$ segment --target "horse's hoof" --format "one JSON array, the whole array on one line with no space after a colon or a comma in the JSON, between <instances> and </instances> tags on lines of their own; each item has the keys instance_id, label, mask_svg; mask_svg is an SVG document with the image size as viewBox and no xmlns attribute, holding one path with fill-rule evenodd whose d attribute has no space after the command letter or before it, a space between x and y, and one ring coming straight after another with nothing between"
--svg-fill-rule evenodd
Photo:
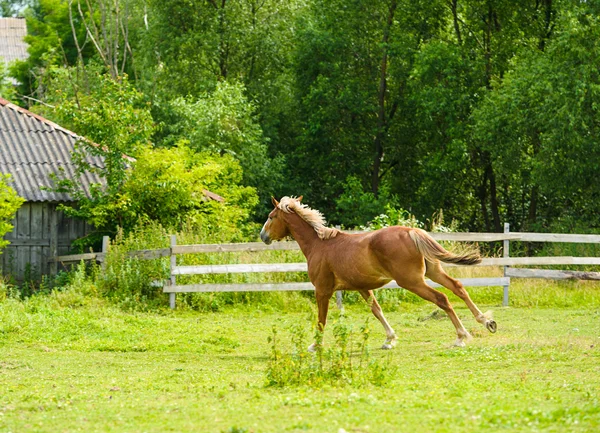
<instances>
[{"instance_id":1,"label":"horse's hoof","mask_svg":"<svg viewBox=\"0 0 600 433\"><path fill-rule=\"evenodd\" d=\"M454 344L455 347L466 347L466 343L461 339L460 338L456 340Z\"/></svg>"},{"instance_id":2,"label":"horse's hoof","mask_svg":"<svg viewBox=\"0 0 600 433\"><path fill-rule=\"evenodd\" d=\"M389 350L393 349L394 345L391 343L387 343L387 342L383 344L381 348L384 350Z\"/></svg>"},{"instance_id":3,"label":"horse's hoof","mask_svg":"<svg viewBox=\"0 0 600 433\"><path fill-rule=\"evenodd\" d=\"M485 325L488 330L492 333L495 333L497 330L497 325L495 321L493 320L488 320Z\"/></svg>"},{"instance_id":4,"label":"horse's hoof","mask_svg":"<svg viewBox=\"0 0 600 433\"><path fill-rule=\"evenodd\" d=\"M315 353L317 350L317 345L318 344L314 343L310 345L307 350L311 353Z\"/></svg>"}]
</instances>

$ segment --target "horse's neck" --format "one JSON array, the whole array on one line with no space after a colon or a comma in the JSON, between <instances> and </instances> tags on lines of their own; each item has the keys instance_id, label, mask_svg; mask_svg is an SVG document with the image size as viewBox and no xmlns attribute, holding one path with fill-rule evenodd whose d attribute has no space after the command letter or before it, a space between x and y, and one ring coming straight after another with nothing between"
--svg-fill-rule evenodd
<instances>
[{"instance_id":1,"label":"horse's neck","mask_svg":"<svg viewBox=\"0 0 600 433\"><path fill-rule=\"evenodd\" d=\"M307 260L311 254L316 243L321 242L314 228L295 213L290 214L286 215L286 220L292 236L299 245Z\"/></svg>"}]
</instances>

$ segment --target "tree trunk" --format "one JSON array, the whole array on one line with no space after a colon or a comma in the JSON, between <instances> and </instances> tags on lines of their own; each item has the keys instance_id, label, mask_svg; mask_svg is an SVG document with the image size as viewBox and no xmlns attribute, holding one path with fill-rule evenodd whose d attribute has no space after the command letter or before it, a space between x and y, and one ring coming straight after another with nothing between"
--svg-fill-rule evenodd
<instances>
[{"instance_id":1,"label":"tree trunk","mask_svg":"<svg viewBox=\"0 0 600 433\"><path fill-rule=\"evenodd\" d=\"M483 178L481 184L479 188L479 196L482 214L486 231L491 231L491 227L488 213L487 204L487 192L488 174L487 170L483 170Z\"/></svg>"},{"instance_id":2,"label":"tree trunk","mask_svg":"<svg viewBox=\"0 0 600 433\"><path fill-rule=\"evenodd\" d=\"M459 45L462 45L462 39L459 24L459 20L457 12L457 5L458 1L456 0L452 0L450 7L451 7L453 18L454 28L457 39Z\"/></svg>"},{"instance_id":3,"label":"tree trunk","mask_svg":"<svg viewBox=\"0 0 600 433\"><path fill-rule=\"evenodd\" d=\"M499 204L498 206L496 180L495 175L491 161L488 160L486 169L488 172L487 176L489 180L490 186L490 195L491 209L494 226L494 230L497 232L502 232L502 229L500 221Z\"/></svg>"},{"instance_id":4,"label":"tree trunk","mask_svg":"<svg viewBox=\"0 0 600 433\"><path fill-rule=\"evenodd\" d=\"M384 151L383 142L386 129L386 115L385 111L386 101L387 79L388 59L388 46L390 33L397 4L397 0L392 0L388 12L387 20L382 39L382 47L383 51L382 56L381 63L378 98L378 110L377 129L374 143L375 147L371 185L373 193L377 196L380 182L380 172L382 159Z\"/></svg>"}]
</instances>

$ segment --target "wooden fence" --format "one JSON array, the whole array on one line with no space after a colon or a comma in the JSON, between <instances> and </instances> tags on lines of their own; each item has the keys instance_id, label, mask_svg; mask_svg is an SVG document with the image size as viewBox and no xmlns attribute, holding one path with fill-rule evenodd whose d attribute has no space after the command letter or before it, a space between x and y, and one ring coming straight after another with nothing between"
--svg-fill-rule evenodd
<instances>
[{"instance_id":1,"label":"wooden fence","mask_svg":"<svg viewBox=\"0 0 600 433\"><path fill-rule=\"evenodd\" d=\"M215 244L177 245L176 235L171 235L170 248L130 252L130 255L139 259L151 259L170 256L170 277L164 285L163 292L169 294L171 308L175 308L176 293L203 292L272 291L287 291L314 290L314 286L309 282L221 284L208 283L181 285L177 285L177 276L186 275L249 273L307 272L307 263L247 264L197 265L183 266L177 264L177 256L185 254L269 251L291 251L300 249L296 242L278 242L268 245L258 242L231 244ZM501 266L505 269L503 277L473 278L459 279L466 287L503 286L503 305L507 306L509 301L510 278L528 278L600 280L600 272L595 272L518 268L513 266L600 265L600 257L510 257L510 241L532 242L581 243L600 244L600 235L522 233L509 231L509 225L505 224L505 233L430 233L437 241L492 242L503 241L503 257L493 258L484 258L478 266ZM76 261L88 259L102 261L108 248L108 238L105 238L102 253L57 257L58 261ZM399 288L393 280L384 288ZM441 287L433 281L426 280L433 287ZM457 266L449 263L443 266Z\"/></svg>"}]
</instances>

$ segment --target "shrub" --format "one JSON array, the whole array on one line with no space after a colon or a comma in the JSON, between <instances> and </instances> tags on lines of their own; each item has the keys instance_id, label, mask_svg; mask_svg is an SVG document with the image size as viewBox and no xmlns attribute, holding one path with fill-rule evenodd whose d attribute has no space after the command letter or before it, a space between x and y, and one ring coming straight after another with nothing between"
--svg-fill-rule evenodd
<instances>
[{"instance_id":1,"label":"shrub","mask_svg":"<svg viewBox=\"0 0 600 433\"><path fill-rule=\"evenodd\" d=\"M10 223L14 217L17 211L24 201L25 200L18 196L15 190L8 185L10 179L10 175L0 174L0 254L3 247L5 247L9 242L3 239L4 235L12 230L13 227Z\"/></svg>"}]
</instances>

